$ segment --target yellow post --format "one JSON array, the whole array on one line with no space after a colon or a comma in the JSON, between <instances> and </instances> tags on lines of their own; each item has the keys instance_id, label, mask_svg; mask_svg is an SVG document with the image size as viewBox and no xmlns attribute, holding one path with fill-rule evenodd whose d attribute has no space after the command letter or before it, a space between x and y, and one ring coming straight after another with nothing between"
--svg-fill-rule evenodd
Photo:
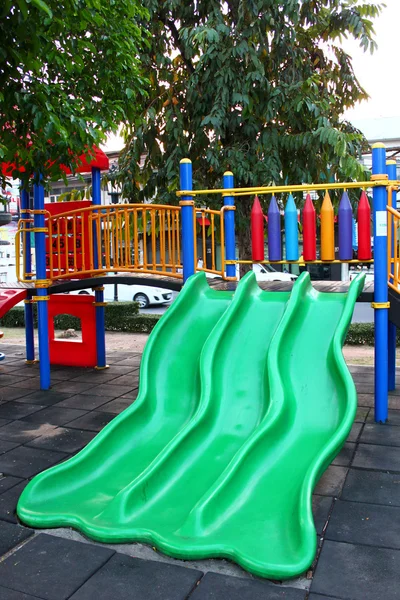
<instances>
[{"instance_id":1,"label":"yellow post","mask_svg":"<svg viewBox=\"0 0 400 600\"><path fill-rule=\"evenodd\" d=\"M330 261L335 259L334 232L334 212L330 197L328 192L326 192L321 209L321 259L323 260Z\"/></svg>"}]
</instances>

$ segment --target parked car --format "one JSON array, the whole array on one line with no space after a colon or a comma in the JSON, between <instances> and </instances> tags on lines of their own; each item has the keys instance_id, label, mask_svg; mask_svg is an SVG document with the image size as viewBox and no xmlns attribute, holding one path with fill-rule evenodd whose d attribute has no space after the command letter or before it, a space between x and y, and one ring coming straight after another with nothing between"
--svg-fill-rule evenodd
<instances>
[{"instance_id":1,"label":"parked car","mask_svg":"<svg viewBox=\"0 0 400 600\"><path fill-rule=\"evenodd\" d=\"M297 279L297 275L292 274L278 271L274 269L272 265L268 264L253 264L253 271L255 272L257 281L293 281Z\"/></svg>"},{"instance_id":2,"label":"parked car","mask_svg":"<svg viewBox=\"0 0 400 600\"><path fill-rule=\"evenodd\" d=\"M155 287L143 285L132 285L118 284L118 299L121 301L133 301L138 302L140 308L146 308L152 305L157 305L168 304L172 301L173 293L171 290ZM108 286L108 292L106 292L106 299L113 300L114 296L114 290L113 286Z\"/></svg>"}]
</instances>

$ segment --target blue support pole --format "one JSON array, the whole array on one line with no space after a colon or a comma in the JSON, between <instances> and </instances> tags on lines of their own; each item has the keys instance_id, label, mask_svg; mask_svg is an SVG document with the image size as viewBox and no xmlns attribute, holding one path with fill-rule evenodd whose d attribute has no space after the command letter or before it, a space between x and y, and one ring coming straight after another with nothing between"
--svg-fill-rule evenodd
<instances>
[{"instance_id":1,"label":"blue support pole","mask_svg":"<svg viewBox=\"0 0 400 600\"><path fill-rule=\"evenodd\" d=\"M180 203L181 207L182 247L183 283L195 272L196 268L194 256L195 233L194 230L194 204L192 195L182 196ZM180 189L184 191L190 191L193 189L192 176L192 162L188 159L182 159L180 162Z\"/></svg>"},{"instance_id":2,"label":"blue support pole","mask_svg":"<svg viewBox=\"0 0 400 600\"><path fill-rule=\"evenodd\" d=\"M50 366L49 343L48 320L48 291L47 287L40 287L37 289L38 323L39 359L40 381L40 386L42 390L47 390L50 386ZM46 264L45 231L35 231L36 280L46 282ZM34 209L38 211L44 211L44 189L40 182L34 185ZM45 217L43 213L41 214L34 214L34 227L44 229L45 225Z\"/></svg>"},{"instance_id":3,"label":"blue support pole","mask_svg":"<svg viewBox=\"0 0 400 600\"><path fill-rule=\"evenodd\" d=\"M385 422L388 417L388 296L387 273L387 196L386 185L373 187L374 252L374 297L375 349L375 422ZM384 144L378 143L372 146L372 175L378 178L387 179L386 170L386 152Z\"/></svg>"},{"instance_id":4,"label":"blue support pole","mask_svg":"<svg viewBox=\"0 0 400 600\"><path fill-rule=\"evenodd\" d=\"M95 291L96 328L96 335L97 369L103 369L107 368L106 359L105 328L105 312L104 291L104 287L97 287ZM100 169L96 167L92 167L92 201L93 205L101 206L101 176ZM93 240L94 246L93 250L94 264L95 269L98 269L101 263L101 257L98 256L97 237L97 232L95 224L93 224Z\"/></svg>"},{"instance_id":5,"label":"blue support pole","mask_svg":"<svg viewBox=\"0 0 400 600\"><path fill-rule=\"evenodd\" d=\"M235 228L235 219L234 210L225 210L224 215L225 241L225 260L236 260ZM234 188L234 180L233 173L229 171L226 171L223 176L223 187L226 189ZM227 265L226 270L226 276L236 278L236 265ZM224 206L234 206L234 196L224 195Z\"/></svg>"},{"instance_id":6,"label":"blue support pole","mask_svg":"<svg viewBox=\"0 0 400 600\"><path fill-rule=\"evenodd\" d=\"M395 324L389 321L388 328L388 388L390 391L396 389L396 339L397 329ZM388 178L390 181L396 180L397 176L396 171L396 160L391 160L386 162L386 166ZM388 198L388 203L396 210L396 198L397 192L393 190L391 198ZM396 242L394 239L394 228L392 224L391 241L392 239L391 254L392 258L394 255L394 245ZM392 263L391 268L391 272L394 273L394 266Z\"/></svg>"},{"instance_id":7,"label":"blue support pole","mask_svg":"<svg viewBox=\"0 0 400 600\"><path fill-rule=\"evenodd\" d=\"M25 323L26 357L26 363L33 363L35 359L34 338L33 307L31 300L32 296L30 292L28 292L28 296L24 303ZM30 232L27 232L22 235L24 235L24 254L23 258L24 264L24 269L26 273L32 273L31 246L31 241ZM30 219L29 208L29 191L22 189L21 192L21 219ZM30 225L29 221L25 221L24 229L29 229ZM27 276L27 279L31 279L31 276Z\"/></svg>"}]
</instances>

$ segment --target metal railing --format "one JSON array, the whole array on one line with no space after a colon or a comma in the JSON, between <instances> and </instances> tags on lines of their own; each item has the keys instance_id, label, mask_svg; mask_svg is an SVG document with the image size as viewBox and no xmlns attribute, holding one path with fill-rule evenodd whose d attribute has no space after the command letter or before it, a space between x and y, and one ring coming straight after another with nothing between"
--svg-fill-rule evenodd
<instances>
[{"instance_id":1,"label":"metal railing","mask_svg":"<svg viewBox=\"0 0 400 600\"><path fill-rule=\"evenodd\" d=\"M45 225L46 243L46 277L49 282L59 279L89 277L108 272L126 272L151 274L182 279L181 240L181 207L155 204L122 204L124 205L94 206L66 212L53 216L45 210ZM195 211L194 243L195 253L195 270L201 256L204 262L197 269L223 276L224 270L224 227L223 212L201 208ZM35 269L26 269L27 237L39 230L33 226L35 211L31 210L28 218L20 220L16 237L16 255L17 279L22 282L34 281L36 277Z\"/></svg>"}]
</instances>

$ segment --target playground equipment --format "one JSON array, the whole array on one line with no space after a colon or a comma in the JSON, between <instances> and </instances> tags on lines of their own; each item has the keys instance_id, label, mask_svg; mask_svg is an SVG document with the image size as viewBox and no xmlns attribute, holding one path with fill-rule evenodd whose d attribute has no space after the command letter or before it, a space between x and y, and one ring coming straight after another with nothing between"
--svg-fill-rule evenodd
<instances>
[{"instance_id":1,"label":"playground equipment","mask_svg":"<svg viewBox=\"0 0 400 600\"><path fill-rule=\"evenodd\" d=\"M220 556L232 559L255 574L275 578L290 577L307 570L314 557L317 544L311 509L311 496L315 483L345 442L353 423L357 405L356 391L341 350L357 296L362 289L364 276L360 274L351 284L348 294L318 294L311 286L308 273L301 274L290 293L261 292L252 272L241 280L235 293L210 291L203 273L189 279L177 300L151 334L143 356L139 394L134 404L113 420L85 449L68 461L37 476L24 491L17 506L20 519L34 527L72 526L102 542L145 541L174 556L186 559Z\"/></svg>"},{"instance_id":2,"label":"playground equipment","mask_svg":"<svg viewBox=\"0 0 400 600\"><path fill-rule=\"evenodd\" d=\"M97 368L106 368L104 325L104 300L100 282L105 283L107 272L130 273L157 277L156 285L161 286L163 277L170 289L174 282L185 281L197 270L213 273L228 281L236 281L236 267L240 262L271 262L275 264L324 264L341 263L358 264L372 261L368 226L370 212L366 191L372 188L373 198L375 285L373 306L375 310L375 417L377 421L387 421L388 391L395 386L395 335L397 322L398 278L398 250L392 230L398 227L399 214L392 205L388 214L386 205L395 203L396 179L395 164L387 163L384 145L378 143L373 149L373 173L370 181L247 188L234 188L232 172L225 172L222 189L192 190L191 162L185 158L181 163L181 186L179 207L153 204L131 204L100 206L100 169L93 161L81 166L82 170L92 169L93 202L89 205L79 204L59 214L44 206L44 191L40 184L34 186L34 209L29 209L27 191L22 192L22 215L15 246L23 252L18 258L18 279L28 292L26 307L27 360L34 360L33 340L32 301L38 301L40 374L42 390L50 387L50 371L47 299L67 282L73 282L75 288L95 286ZM234 200L248 194L275 198L269 204L269 258L264 261L264 232L259 229L264 222L262 211L258 216L258 229L253 227L254 243L258 248L251 261L237 260L235 250ZM348 192L361 190L358 212L359 260L353 260L351 244L352 229ZM321 214L322 241L320 258L316 258L316 217L311 195L314 191L325 193ZM339 209L339 258L334 257L333 238L333 214L329 194L340 191L342 198ZM302 216L303 234L303 256L299 258L297 211L294 198L296 194L308 192ZM194 205L194 200L212 194L222 194L224 204L220 211ZM211 239L210 261L199 268L197 258L206 256L208 231ZM31 267L31 234L35 235L36 271ZM284 220L279 213L276 198L280 195L286 205ZM282 221L285 227L285 253L280 242ZM389 327L388 292L392 298ZM388 215L390 219L389 236L387 230ZM65 207L58 204L57 212ZM199 240L196 230L200 224Z\"/></svg>"},{"instance_id":3,"label":"playground equipment","mask_svg":"<svg viewBox=\"0 0 400 600\"><path fill-rule=\"evenodd\" d=\"M222 556L233 560L257 575L279 579L296 575L309 568L316 551L316 534L312 519L311 494L319 477L343 446L354 420L357 403L355 388L341 351L357 297L365 284L363 274L352 280L347 293L317 293L305 272L294 283L291 292L263 292L251 272L240 281L235 292L211 291L203 274L194 274L197 263L196 223L200 218L203 239L207 219L213 238L211 265L201 270L219 273L226 281L236 281L235 272L238 261L235 256L233 198L251 194L268 195L269 261L262 261L260 239L253 246L258 261L275 263L300 262L294 219L297 214L294 197L297 192L322 191L326 194L321 210L322 235L320 260L316 258L315 210L309 195L303 213L304 263L361 262L352 258L352 228L348 189L362 189L358 210L363 262L371 260L368 239L368 201L364 192L372 187L374 201L375 302L376 348L375 417L378 422L387 420L388 380L388 276L391 292L398 294L399 270L397 235L400 213L389 206L389 236L387 228L387 194L392 203L397 185L390 164L387 176L384 146L378 144L373 151L373 175L370 182L240 189L234 189L232 173L225 174L222 190L191 190L191 161L181 161L180 208L155 205L92 206L48 217L47 229L34 223L34 235L51 234L47 275L43 251L41 270L27 272L23 263L20 280L35 283L39 291L56 278L63 280L118 271L154 273L186 281L180 296L153 330L143 355L139 393L136 402L107 425L91 443L73 458L35 477L24 490L16 509L23 522L36 527L74 526L99 541L123 542L137 540L152 543L170 555L186 559ZM342 193L339 214L339 259L334 258L332 205L326 191L337 189ZM193 197L213 193L223 194L225 206L219 211L194 208ZM282 252L280 212L277 201L278 194L286 194L286 258ZM255 202L252 233L263 222L260 203ZM78 261L75 246L77 231L83 231L82 254ZM60 258L61 239L70 250L71 262ZM216 223L219 228L221 251L219 265L215 245ZM23 248L29 227L20 227ZM44 209L36 208L30 214L44 216Z\"/></svg>"}]
</instances>

